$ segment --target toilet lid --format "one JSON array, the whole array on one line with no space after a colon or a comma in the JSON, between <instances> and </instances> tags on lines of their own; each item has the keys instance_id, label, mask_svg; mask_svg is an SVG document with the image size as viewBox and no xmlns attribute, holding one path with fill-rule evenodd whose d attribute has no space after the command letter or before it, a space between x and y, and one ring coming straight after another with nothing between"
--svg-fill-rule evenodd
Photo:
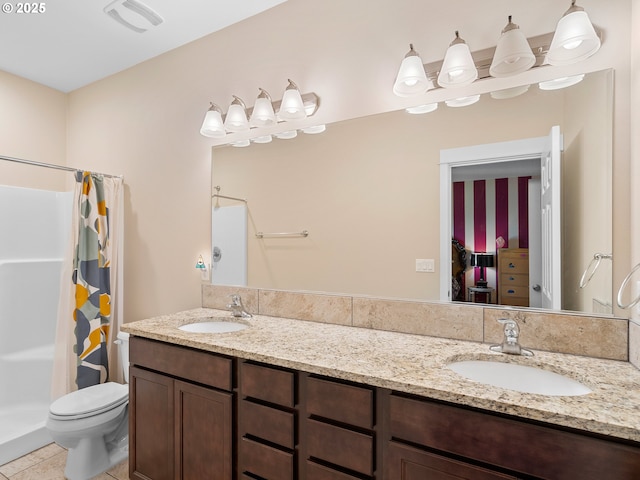
<instances>
[{"instance_id":1,"label":"toilet lid","mask_svg":"<svg viewBox=\"0 0 640 480\"><path fill-rule=\"evenodd\" d=\"M129 389L128 385L124 385L113 382L106 383L92 386L72 392L54 401L50 407L50 412L55 415L60 416L75 416L73 417L95 415L113 408L127 401Z\"/></svg>"}]
</instances>

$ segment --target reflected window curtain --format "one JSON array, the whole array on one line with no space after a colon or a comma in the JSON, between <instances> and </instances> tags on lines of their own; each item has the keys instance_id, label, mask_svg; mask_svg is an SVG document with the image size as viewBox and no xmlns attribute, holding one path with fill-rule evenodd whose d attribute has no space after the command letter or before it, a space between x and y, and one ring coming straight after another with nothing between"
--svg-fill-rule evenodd
<instances>
[{"instance_id":1,"label":"reflected window curtain","mask_svg":"<svg viewBox=\"0 0 640 480\"><path fill-rule=\"evenodd\" d=\"M61 293L58 315L52 391L53 398L57 398L71 391L112 380L120 380L120 376L111 374L119 371L116 349L113 345L120 323L121 287L116 280L122 277L117 270L121 260L120 247L122 235L122 178L105 177L87 172L77 172L73 206L72 226L65 266L62 273Z\"/></svg>"}]
</instances>

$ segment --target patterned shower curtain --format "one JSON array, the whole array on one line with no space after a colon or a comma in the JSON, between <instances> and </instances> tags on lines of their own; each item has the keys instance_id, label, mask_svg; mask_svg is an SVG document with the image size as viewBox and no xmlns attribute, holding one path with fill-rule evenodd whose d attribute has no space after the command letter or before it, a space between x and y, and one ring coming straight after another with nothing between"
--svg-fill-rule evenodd
<instances>
[{"instance_id":1,"label":"patterned shower curtain","mask_svg":"<svg viewBox=\"0 0 640 480\"><path fill-rule=\"evenodd\" d=\"M58 319L52 395L56 398L70 391L114 380L111 372L118 370L116 350L112 345L119 326L115 305L116 269L119 252L118 241L120 234L119 230L122 179L105 177L87 172L77 172L69 253L66 262L68 268L63 271Z\"/></svg>"},{"instance_id":2,"label":"patterned shower curtain","mask_svg":"<svg viewBox=\"0 0 640 480\"><path fill-rule=\"evenodd\" d=\"M111 253L108 245L110 240L109 223L109 211L106 204L102 177L93 176L87 172L78 172L76 181L82 182L82 186L79 207L78 243L74 260L73 281L75 288L76 305L73 316L76 323L75 330L76 341L75 352L78 358L76 384L81 388L109 381L108 349L107 344L109 339L111 299L110 278Z\"/></svg>"}]
</instances>

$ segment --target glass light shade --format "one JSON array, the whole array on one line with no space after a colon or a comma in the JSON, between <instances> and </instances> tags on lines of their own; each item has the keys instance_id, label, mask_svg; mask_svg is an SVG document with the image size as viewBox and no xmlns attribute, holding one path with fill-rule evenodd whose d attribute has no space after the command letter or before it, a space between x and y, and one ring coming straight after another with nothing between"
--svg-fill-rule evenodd
<instances>
[{"instance_id":1,"label":"glass light shade","mask_svg":"<svg viewBox=\"0 0 640 480\"><path fill-rule=\"evenodd\" d=\"M429 80L425 73L424 66L420 57L415 51L410 43L410 50L406 55L402 62L393 87L394 94L401 97L406 97L422 94L434 87L433 83Z\"/></svg>"},{"instance_id":2,"label":"glass light shade","mask_svg":"<svg viewBox=\"0 0 640 480\"><path fill-rule=\"evenodd\" d=\"M539 84L539 88L542 90L556 90L569 87L574 85L580 82L584 79L584 74L575 75L567 77L563 77L552 80L541 82Z\"/></svg>"},{"instance_id":3,"label":"glass light shade","mask_svg":"<svg viewBox=\"0 0 640 480\"><path fill-rule=\"evenodd\" d=\"M505 77L521 73L529 69L535 64L536 58L526 38L518 26L514 24L510 21L503 31L497 45L489 71L490 75L494 77Z\"/></svg>"},{"instance_id":4,"label":"glass light shade","mask_svg":"<svg viewBox=\"0 0 640 480\"><path fill-rule=\"evenodd\" d=\"M228 109L224 125L226 130L229 132L241 132L249 130L249 125L244 104L240 98L234 96L234 99Z\"/></svg>"},{"instance_id":5,"label":"glass light shade","mask_svg":"<svg viewBox=\"0 0 640 480\"><path fill-rule=\"evenodd\" d=\"M285 90L278 113L278 118L285 121L296 120L306 118L307 114L306 113L304 104L300 93L296 85L289 79L289 84Z\"/></svg>"},{"instance_id":6,"label":"glass light shade","mask_svg":"<svg viewBox=\"0 0 640 480\"><path fill-rule=\"evenodd\" d=\"M525 93L530 89L530 85L525 85L519 86L490 92L491 98L498 100L514 98Z\"/></svg>"},{"instance_id":7,"label":"glass light shade","mask_svg":"<svg viewBox=\"0 0 640 480\"><path fill-rule=\"evenodd\" d=\"M410 114L422 114L429 113L435 111L438 107L438 103L430 103L432 104L427 104L406 108L405 111Z\"/></svg>"},{"instance_id":8,"label":"glass light shade","mask_svg":"<svg viewBox=\"0 0 640 480\"><path fill-rule=\"evenodd\" d=\"M445 101L445 104L450 107L463 107L471 105L479 101L481 95L477 94L479 95L474 95L470 96L462 97Z\"/></svg>"},{"instance_id":9,"label":"glass light shade","mask_svg":"<svg viewBox=\"0 0 640 480\"><path fill-rule=\"evenodd\" d=\"M246 140L238 140L230 143L231 146L236 147L246 147L250 145L250 141L248 139Z\"/></svg>"},{"instance_id":10,"label":"glass light shade","mask_svg":"<svg viewBox=\"0 0 640 480\"><path fill-rule=\"evenodd\" d=\"M581 7L577 7L573 5L558 22L549 50L546 56L546 62L552 65L566 65L576 63L585 59L596 53L601 46L601 42L587 14Z\"/></svg>"},{"instance_id":11,"label":"glass light shade","mask_svg":"<svg viewBox=\"0 0 640 480\"><path fill-rule=\"evenodd\" d=\"M225 136L226 132L224 126L220 109L216 105L212 104L211 107L206 114L201 127L200 132L203 136L214 138L221 138Z\"/></svg>"},{"instance_id":12,"label":"glass light shade","mask_svg":"<svg viewBox=\"0 0 640 480\"><path fill-rule=\"evenodd\" d=\"M264 135L253 138L252 141L255 143L261 144L270 143L272 140L272 136L270 135Z\"/></svg>"},{"instance_id":13,"label":"glass light shade","mask_svg":"<svg viewBox=\"0 0 640 480\"><path fill-rule=\"evenodd\" d=\"M446 88L469 85L478 78L478 72L467 44L458 36L458 32L456 32L456 38L447 49L441 70L438 76L438 84L442 87Z\"/></svg>"},{"instance_id":14,"label":"glass light shade","mask_svg":"<svg viewBox=\"0 0 640 480\"><path fill-rule=\"evenodd\" d=\"M292 131L287 131L274 134L275 137L279 139L286 139L284 140L296 138L297 134L297 130L290 130Z\"/></svg>"},{"instance_id":15,"label":"glass light shade","mask_svg":"<svg viewBox=\"0 0 640 480\"><path fill-rule=\"evenodd\" d=\"M256 127L272 125L276 123L276 118L271 99L267 92L261 88L258 96L254 105L250 120L250 125Z\"/></svg>"},{"instance_id":16,"label":"glass light shade","mask_svg":"<svg viewBox=\"0 0 640 480\"><path fill-rule=\"evenodd\" d=\"M302 132L306 134L317 134L322 133L327 130L326 129L326 125L324 124L320 124L322 125L316 125L308 127L302 128Z\"/></svg>"}]
</instances>

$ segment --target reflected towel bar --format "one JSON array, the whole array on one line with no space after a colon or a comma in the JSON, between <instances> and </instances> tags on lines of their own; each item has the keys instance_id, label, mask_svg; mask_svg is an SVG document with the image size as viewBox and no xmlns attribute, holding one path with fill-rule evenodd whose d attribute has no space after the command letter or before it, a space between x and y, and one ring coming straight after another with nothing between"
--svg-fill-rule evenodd
<instances>
[{"instance_id":1,"label":"reflected towel bar","mask_svg":"<svg viewBox=\"0 0 640 480\"><path fill-rule=\"evenodd\" d=\"M246 199L228 196L223 195L219 194L221 188L220 186L216 186L214 187L217 193L213 194L212 193L212 198L220 198L232 200L239 201L246 203L248 203Z\"/></svg>"},{"instance_id":2,"label":"reflected towel bar","mask_svg":"<svg viewBox=\"0 0 640 480\"><path fill-rule=\"evenodd\" d=\"M629 282L636 271L640 270L640 263L637 263L623 281L618 291L617 298L617 302L618 306L622 309L626 309L633 308L636 304L640 303L640 293L631 301L627 304L623 304L622 301L623 292Z\"/></svg>"},{"instance_id":3,"label":"reflected towel bar","mask_svg":"<svg viewBox=\"0 0 640 480\"><path fill-rule=\"evenodd\" d=\"M604 259L612 259L612 254L595 253L593 257L585 270L582 275L579 285L581 289L585 288L586 286L591 280L595 274L603 258ZM587 277L588 271L592 272Z\"/></svg>"},{"instance_id":4,"label":"reflected towel bar","mask_svg":"<svg viewBox=\"0 0 640 480\"><path fill-rule=\"evenodd\" d=\"M300 232L292 232L272 233L268 233L258 232L254 235L258 238L264 238L287 237L307 237L310 231L304 230Z\"/></svg>"}]
</instances>

